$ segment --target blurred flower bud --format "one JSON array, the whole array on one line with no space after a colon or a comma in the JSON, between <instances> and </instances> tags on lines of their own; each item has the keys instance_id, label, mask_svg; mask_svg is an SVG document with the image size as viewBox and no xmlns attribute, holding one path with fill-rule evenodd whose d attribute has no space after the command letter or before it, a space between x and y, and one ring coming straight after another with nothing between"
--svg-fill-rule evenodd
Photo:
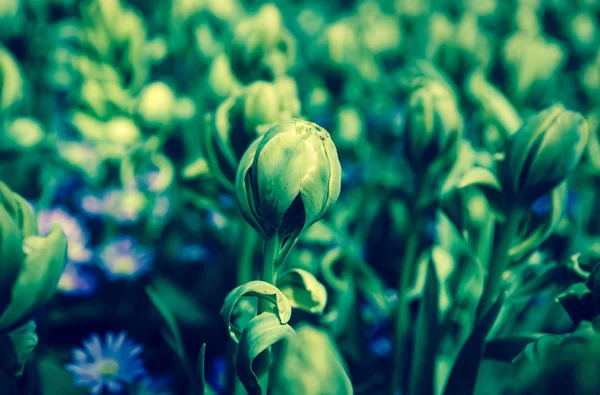
<instances>
[{"instance_id":1,"label":"blurred flower bud","mask_svg":"<svg viewBox=\"0 0 600 395\"><path fill-rule=\"evenodd\" d=\"M140 140L141 134L137 126L131 119L123 117L115 117L108 121L105 126L107 140L126 146L131 145Z\"/></svg>"},{"instance_id":2,"label":"blurred flower bud","mask_svg":"<svg viewBox=\"0 0 600 395\"><path fill-rule=\"evenodd\" d=\"M336 394L353 394L352 386L343 364L343 360L333 341L327 333L321 329L306 324L297 329L296 334L284 340L278 356L271 370L269 389L274 395L283 394L290 395L311 394L315 395Z\"/></svg>"},{"instance_id":3,"label":"blurred flower bud","mask_svg":"<svg viewBox=\"0 0 600 395\"><path fill-rule=\"evenodd\" d=\"M163 82L155 82L146 86L140 94L138 104L138 111L143 120L148 124L152 126L165 126L171 123L174 113L177 99L172 89Z\"/></svg>"},{"instance_id":4,"label":"blurred flower bud","mask_svg":"<svg viewBox=\"0 0 600 395\"><path fill-rule=\"evenodd\" d=\"M241 159L236 178L236 193L239 206L246 220L264 237L279 236L283 245L293 244L302 231L324 216L337 200L341 185L341 168L335 147L327 131L313 123L295 119L275 125L261 138L257 139L248 149Z\"/></svg>"},{"instance_id":5,"label":"blurred flower bud","mask_svg":"<svg viewBox=\"0 0 600 395\"><path fill-rule=\"evenodd\" d=\"M221 54L213 59L207 74L207 81L208 87L212 94L218 99L223 99L234 92L239 89L239 84L231 69L229 59L226 54Z\"/></svg>"},{"instance_id":6,"label":"blurred flower bud","mask_svg":"<svg viewBox=\"0 0 600 395\"><path fill-rule=\"evenodd\" d=\"M358 109L348 106L339 107L336 117L335 128L333 134L337 142L338 147L358 147L357 145L363 137L364 129L364 121Z\"/></svg>"},{"instance_id":7,"label":"blurred flower bud","mask_svg":"<svg viewBox=\"0 0 600 395\"><path fill-rule=\"evenodd\" d=\"M438 162L442 168L448 168L453 165L456 160L460 138L462 133L463 123L456 99L447 86L438 80L422 79L414 85L409 97L406 126L404 134L404 152L413 169L425 172L429 168Z\"/></svg>"},{"instance_id":8,"label":"blurred flower bud","mask_svg":"<svg viewBox=\"0 0 600 395\"><path fill-rule=\"evenodd\" d=\"M1 47L0 48L0 110L5 110L22 98L23 92L23 78L18 64L12 54L7 50Z\"/></svg>"},{"instance_id":9,"label":"blurred flower bud","mask_svg":"<svg viewBox=\"0 0 600 395\"><path fill-rule=\"evenodd\" d=\"M289 69L295 58L295 39L283 26L282 16L279 10L274 4L268 3L261 7L256 14L245 18L236 27L230 53L231 66L238 79L245 83L257 80L272 80Z\"/></svg>"},{"instance_id":10,"label":"blurred flower bud","mask_svg":"<svg viewBox=\"0 0 600 395\"><path fill-rule=\"evenodd\" d=\"M0 137L0 145L4 148L13 148L19 150L32 148L39 144L45 137L45 131L40 123L32 118L16 118L8 124L4 132Z\"/></svg>"},{"instance_id":11,"label":"blurred flower bud","mask_svg":"<svg viewBox=\"0 0 600 395\"><path fill-rule=\"evenodd\" d=\"M283 81L277 81L273 83L258 81L248 85L240 95L231 96L219 105L215 114L207 123L207 130L205 134L205 147L208 159L212 170L225 178L224 182L232 187L240 158L254 139L265 132L272 124L287 120L299 114L300 106L294 81L290 78Z\"/></svg>"},{"instance_id":12,"label":"blurred flower bud","mask_svg":"<svg viewBox=\"0 0 600 395\"><path fill-rule=\"evenodd\" d=\"M24 323L42 306L52 297L65 264L67 243L66 238L58 224L54 224L49 234L44 237L38 236L37 225L34 215L28 203L21 197L13 192L4 184L0 182L0 259L3 263L0 273L0 332L14 328Z\"/></svg>"},{"instance_id":13,"label":"blurred flower bud","mask_svg":"<svg viewBox=\"0 0 600 395\"><path fill-rule=\"evenodd\" d=\"M592 13L582 11L570 18L568 29L571 44L573 47L579 54L584 55L592 53L597 50L597 45L599 38L599 32L598 23Z\"/></svg>"},{"instance_id":14,"label":"blurred flower bud","mask_svg":"<svg viewBox=\"0 0 600 395\"><path fill-rule=\"evenodd\" d=\"M527 119L519 130L511 136L507 144L506 157L501 165L501 176L503 188L522 204L529 205L540 197L547 193L568 177L578 164L586 147L588 139L588 128L587 123L583 116L578 113L566 110L562 105L556 104Z\"/></svg>"},{"instance_id":15,"label":"blurred flower bud","mask_svg":"<svg viewBox=\"0 0 600 395\"><path fill-rule=\"evenodd\" d=\"M506 40L502 49L502 60L507 70L509 85L509 93L516 102L521 104L533 95L537 97L552 88L552 79L566 61L565 51L556 43L538 36L534 36L518 31ZM522 53L527 53L528 57L523 57Z\"/></svg>"},{"instance_id":16,"label":"blurred flower bud","mask_svg":"<svg viewBox=\"0 0 600 395\"><path fill-rule=\"evenodd\" d=\"M2 367L7 373L18 376L22 376L26 360L35 348L38 342L38 337L36 333L36 324L32 319L24 325L10 332L0 335L0 350L2 350L2 356L0 360Z\"/></svg>"}]
</instances>

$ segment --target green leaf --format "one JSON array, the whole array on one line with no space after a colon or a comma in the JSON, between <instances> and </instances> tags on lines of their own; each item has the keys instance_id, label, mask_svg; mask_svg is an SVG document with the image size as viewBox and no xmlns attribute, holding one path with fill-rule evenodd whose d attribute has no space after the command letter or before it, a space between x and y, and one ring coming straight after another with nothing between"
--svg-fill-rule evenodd
<instances>
[{"instance_id":1,"label":"green leaf","mask_svg":"<svg viewBox=\"0 0 600 395\"><path fill-rule=\"evenodd\" d=\"M276 395L332 394L352 394L352 385L349 378L342 358L331 335L322 329L305 324L301 324L297 331L295 336L287 338L274 354L276 359L269 373L269 394Z\"/></svg>"},{"instance_id":2,"label":"green leaf","mask_svg":"<svg viewBox=\"0 0 600 395\"><path fill-rule=\"evenodd\" d=\"M562 218L565 210L565 201L567 197L567 187L566 182L563 182L551 192L551 207L550 214L546 220L542 223L518 244L511 247L509 253L511 260L515 261L520 259L539 247L551 234L557 226Z\"/></svg>"},{"instance_id":3,"label":"green leaf","mask_svg":"<svg viewBox=\"0 0 600 395\"><path fill-rule=\"evenodd\" d=\"M291 269L283 273L278 274L276 284L279 289L288 299L292 308L297 308L315 314L319 314L323 312L327 302L327 292L324 286L308 271L300 269Z\"/></svg>"},{"instance_id":4,"label":"green leaf","mask_svg":"<svg viewBox=\"0 0 600 395\"><path fill-rule=\"evenodd\" d=\"M184 358L185 352L183 342L177 322L173 315L151 286L147 286L145 289L148 296L151 302L157 310L167 325L171 338L164 337L169 344L180 358Z\"/></svg>"},{"instance_id":5,"label":"green leaf","mask_svg":"<svg viewBox=\"0 0 600 395\"><path fill-rule=\"evenodd\" d=\"M556 350L566 337L562 335L549 334L540 337L539 339L526 345L522 351L514 358L512 362L518 364L525 363L525 362L534 364L543 362L547 360L548 356L552 354L554 350Z\"/></svg>"},{"instance_id":6,"label":"green leaf","mask_svg":"<svg viewBox=\"0 0 600 395\"><path fill-rule=\"evenodd\" d=\"M196 367L193 382L193 389L190 395L204 395L206 391L205 390L206 385L205 380L205 358L206 344L203 344L199 352L197 359Z\"/></svg>"},{"instance_id":7,"label":"green leaf","mask_svg":"<svg viewBox=\"0 0 600 395\"><path fill-rule=\"evenodd\" d=\"M160 300L176 321L193 326L198 326L210 322L211 318L208 312L192 297L171 281L163 277L157 277L152 283L153 292Z\"/></svg>"},{"instance_id":8,"label":"green leaf","mask_svg":"<svg viewBox=\"0 0 600 395\"><path fill-rule=\"evenodd\" d=\"M561 304L575 324L576 324L583 320L590 320L595 316L594 301L594 296L592 291L583 283L577 283L570 286L570 287L557 297L557 299Z\"/></svg>"},{"instance_id":9,"label":"green leaf","mask_svg":"<svg viewBox=\"0 0 600 395\"><path fill-rule=\"evenodd\" d=\"M483 358L486 359L492 359L507 362L512 362L525 348L529 344L541 338L544 334L535 333L537 334L526 334L518 336L500 337L487 341L485 347Z\"/></svg>"},{"instance_id":10,"label":"green leaf","mask_svg":"<svg viewBox=\"0 0 600 395\"><path fill-rule=\"evenodd\" d=\"M458 188L477 187L483 192L495 214L502 218L501 212L504 212L504 197L501 184L496 175L491 171L482 167L475 167L466 172L460 180L457 186Z\"/></svg>"},{"instance_id":11,"label":"green leaf","mask_svg":"<svg viewBox=\"0 0 600 395\"><path fill-rule=\"evenodd\" d=\"M221 309L220 315L227 326L230 336L236 343L240 341L240 336L242 332L232 324L231 317L236 306L240 299L247 296L258 297L266 300L272 303L276 308L276 313L281 325L286 324L291 317L292 309L290 302L284 294L277 288L273 285L263 281L252 281L237 287L228 294Z\"/></svg>"},{"instance_id":12,"label":"green leaf","mask_svg":"<svg viewBox=\"0 0 600 395\"><path fill-rule=\"evenodd\" d=\"M250 395L257 394L262 394L262 389L259 382L259 378L263 376L268 370L270 365L268 356L263 354L269 347L295 333L291 326L282 322L278 316L269 312L265 312L251 319L240 336L236 358L236 370L239 378Z\"/></svg>"},{"instance_id":13,"label":"green leaf","mask_svg":"<svg viewBox=\"0 0 600 395\"><path fill-rule=\"evenodd\" d=\"M380 309L386 315L390 314L390 306L385 293L385 284L373 268L363 260L358 257L353 256L348 258L352 266L355 281L357 289L363 294L363 296Z\"/></svg>"},{"instance_id":14,"label":"green leaf","mask_svg":"<svg viewBox=\"0 0 600 395\"><path fill-rule=\"evenodd\" d=\"M512 135L519 129L523 122L517 111L514 107L501 91L491 84L485 77L482 70L477 70L467 79L466 90L468 95L481 107L484 112L500 129L504 134L505 137Z\"/></svg>"},{"instance_id":15,"label":"green leaf","mask_svg":"<svg viewBox=\"0 0 600 395\"><path fill-rule=\"evenodd\" d=\"M0 204L0 262L2 262L2 271L0 271L0 312L4 312L11 302L12 296L12 290L20 271L22 262L24 258L24 254L22 250L21 241L18 236L18 227L4 207Z\"/></svg>"},{"instance_id":16,"label":"green leaf","mask_svg":"<svg viewBox=\"0 0 600 395\"><path fill-rule=\"evenodd\" d=\"M439 341L439 283L434 262L430 258L427 268L427 274L423 297L421 301L415 332L416 336L411 366L410 385L408 395L432 395L436 394L434 381L435 375L435 365L437 349Z\"/></svg>"},{"instance_id":17,"label":"green leaf","mask_svg":"<svg viewBox=\"0 0 600 395\"><path fill-rule=\"evenodd\" d=\"M486 336L491 329L502 308L504 300L504 295L501 295L492 305L473 330L460 351L455 361L444 390L444 395L468 394L472 394L474 390L480 363L483 355Z\"/></svg>"},{"instance_id":18,"label":"green leaf","mask_svg":"<svg viewBox=\"0 0 600 395\"><path fill-rule=\"evenodd\" d=\"M0 317L0 331L12 328L26 321L41 307L49 301L54 294L60 277L63 271L66 260L67 242L65 235L58 224L54 223L49 234L45 237L37 236L30 236L23 241L23 250L26 256L23 262L23 266L12 289L12 301Z\"/></svg>"}]
</instances>

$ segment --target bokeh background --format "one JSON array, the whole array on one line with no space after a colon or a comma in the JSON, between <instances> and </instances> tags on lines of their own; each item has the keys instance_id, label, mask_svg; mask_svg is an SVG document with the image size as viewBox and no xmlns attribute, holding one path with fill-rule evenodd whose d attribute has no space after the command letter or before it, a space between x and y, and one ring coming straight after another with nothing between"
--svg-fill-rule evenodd
<instances>
[{"instance_id":1,"label":"bokeh background","mask_svg":"<svg viewBox=\"0 0 600 395\"><path fill-rule=\"evenodd\" d=\"M232 373L232 345L218 313L225 297L235 286L258 277L261 249L257 236L239 214L232 187L237 161L250 142L273 124L294 117L308 119L329 130L336 145L343 169L341 198L332 213L305 234L285 264L309 269L324 281L330 295L324 317L301 316L327 329L338 346L357 394L380 394L389 380L393 339L391 315L395 305L398 270L409 233L418 232L423 258L412 268L411 318L417 315L427 259L433 256L440 283L440 312L444 317L435 382L442 388L460 346L471 331L484 270L468 258L449 219L433 210L426 214L420 229L413 228L411 205L406 202L418 174L407 170L404 143L408 86L416 76L440 75L454 90L464 124L456 168L490 167L496 154L503 152L503 128L557 102L582 113L590 125L590 140L581 164L571 178L560 222L552 215L556 208L547 194L530 206L529 229L552 220L551 234L536 252L527 253L504 277L510 289L521 288L578 252L592 261L600 254L599 223L596 219L600 150L597 133L600 86L600 2L595 0L284 0L271 3L247 0L0 0L0 180L32 203L41 233L48 232L53 221L59 223L68 237L68 261L55 298L36 317L39 342L21 378L10 383L12 392L25 395L77 395L91 392L81 376L66 368L84 342L120 333L143 349L144 376L118 394L188 394L188 373L205 343L205 376L212 392L241 393ZM571 277L558 274L540 294L534 284L513 301L497 333L566 333L574 325L555 299ZM483 362L476 394L500 394L516 371L508 362ZM485 221L493 209L481 194L473 194L464 209L470 221ZM149 288L176 323L180 337L175 340L169 321L147 294ZM496 111L497 94L508 101L517 115ZM334 249L344 248L344 259L323 258ZM248 301L242 312L251 315L257 307ZM455 181L450 175L439 187Z\"/></svg>"}]
</instances>

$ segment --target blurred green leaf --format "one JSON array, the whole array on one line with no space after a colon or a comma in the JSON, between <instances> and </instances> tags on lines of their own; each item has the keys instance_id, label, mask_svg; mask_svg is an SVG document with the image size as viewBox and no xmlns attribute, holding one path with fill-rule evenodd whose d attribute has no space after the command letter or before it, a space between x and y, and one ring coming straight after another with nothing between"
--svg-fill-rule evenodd
<instances>
[{"instance_id":1,"label":"blurred green leaf","mask_svg":"<svg viewBox=\"0 0 600 395\"><path fill-rule=\"evenodd\" d=\"M301 269L291 269L280 274L277 274L277 278L276 282L277 286L288 299L292 308L297 308L312 313L319 314L323 312L327 302L327 292L324 286L310 273Z\"/></svg>"},{"instance_id":2,"label":"blurred green leaf","mask_svg":"<svg viewBox=\"0 0 600 395\"><path fill-rule=\"evenodd\" d=\"M529 334L517 336L500 337L492 339L486 342L483 358L486 359L492 359L507 362L512 362L524 349L527 345L535 341L545 334L535 333L537 334Z\"/></svg>"},{"instance_id":3,"label":"blurred green leaf","mask_svg":"<svg viewBox=\"0 0 600 395\"><path fill-rule=\"evenodd\" d=\"M411 366L410 384L409 388L408 395L433 395L437 393L435 389L435 365L438 345L440 340L439 325L439 282L435 266L432 260L430 259L427 266L427 275L422 299L420 305L418 317L415 330L415 344L412 353L413 356ZM394 371L393 374L400 374Z\"/></svg>"},{"instance_id":4,"label":"blurred green leaf","mask_svg":"<svg viewBox=\"0 0 600 395\"><path fill-rule=\"evenodd\" d=\"M473 394L481 360L483 356L486 337L493 325L500 312L504 302L504 295L502 294L491 306L473 330L463 346L454 362L452 370L446 384L443 395L469 394Z\"/></svg>"}]
</instances>

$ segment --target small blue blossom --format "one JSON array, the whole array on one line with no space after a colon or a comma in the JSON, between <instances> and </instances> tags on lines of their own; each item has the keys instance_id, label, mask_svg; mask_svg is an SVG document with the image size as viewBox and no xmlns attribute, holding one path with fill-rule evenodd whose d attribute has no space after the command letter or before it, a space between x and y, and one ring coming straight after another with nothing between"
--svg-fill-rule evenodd
<instances>
[{"instance_id":1,"label":"small blue blossom","mask_svg":"<svg viewBox=\"0 0 600 395\"><path fill-rule=\"evenodd\" d=\"M70 261L81 263L89 262L92 257L92 251L87 248L88 236L88 232L79 221L66 211L60 208L54 208L40 211L37 216L39 232L42 236L47 235L50 231L53 223L58 223L66 235L68 247L67 248L67 256Z\"/></svg>"},{"instance_id":2,"label":"small blue blossom","mask_svg":"<svg viewBox=\"0 0 600 395\"><path fill-rule=\"evenodd\" d=\"M100 253L100 266L111 280L123 278L136 278L144 274L150 270L152 265L153 255L150 250L136 245L135 241L130 237L121 237L107 243L102 249Z\"/></svg>"},{"instance_id":3,"label":"small blue blossom","mask_svg":"<svg viewBox=\"0 0 600 395\"><path fill-rule=\"evenodd\" d=\"M378 336L369 342L369 347L375 356L379 358L383 358L390 355L392 350L392 339L388 336Z\"/></svg>"},{"instance_id":4,"label":"small blue blossom","mask_svg":"<svg viewBox=\"0 0 600 395\"><path fill-rule=\"evenodd\" d=\"M76 296L87 296L92 294L96 291L97 285L96 277L92 273L87 271L81 265L77 265L70 261L66 265L64 270L59 280L57 288L60 293Z\"/></svg>"},{"instance_id":5,"label":"small blue blossom","mask_svg":"<svg viewBox=\"0 0 600 395\"><path fill-rule=\"evenodd\" d=\"M83 342L83 347L72 349L73 362L65 366L67 370L74 375L76 385L89 387L91 393L96 395L105 390L111 393L119 393L124 390L124 386L135 382L146 374L145 368L140 355L143 348L128 338L124 331L116 335L110 332L105 335L103 342L99 335L94 334L87 340Z\"/></svg>"}]
</instances>

